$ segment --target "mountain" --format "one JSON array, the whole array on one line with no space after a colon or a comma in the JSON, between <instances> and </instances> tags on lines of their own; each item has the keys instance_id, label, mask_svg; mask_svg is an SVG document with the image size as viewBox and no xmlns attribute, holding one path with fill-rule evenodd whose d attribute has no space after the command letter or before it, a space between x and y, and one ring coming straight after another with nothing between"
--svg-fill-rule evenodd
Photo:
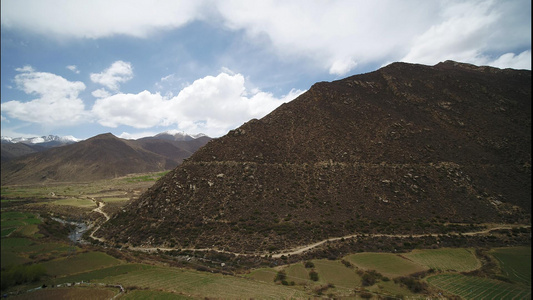
<instances>
[{"instance_id":1,"label":"mountain","mask_svg":"<svg viewBox=\"0 0 533 300\"><path fill-rule=\"evenodd\" d=\"M128 174L169 170L175 167L196 150L207 142L208 138L180 143L158 139L152 139L147 141L139 140L127 140L118 138L109 133L104 134L73 144L54 148L17 158L2 164L1 174L2 185L56 181L77 182L111 178Z\"/></svg>"},{"instance_id":2,"label":"mountain","mask_svg":"<svg viewBox=\"0 0 533 300\"><path fill-rule=\"evenodd\" d=\"M137 200L107 222L98 233L112 242L137 246L191 248L214 248L240 252L285 249L358 232L403 233L440 232L451 223L508 222L531 222L531 71L492 68L447 61L433 66L402 63L394 63L376 71L331 82L319 82L293 101L284 104L260 120L252 120L201 148L185 162L162 178Z\"/></svg>"},{"instance_id":3,"label":"mountain","mask_svg":"<svg viewBox=\"0 0 533 300\"><path fill-rule=\"evenodd\" d=\"M207 136L203 134L197 134L193 135L185 133L186 132L176 131L170 130L156 135L150 138L159 139L163 139L175 141L189 141L201 138L206 138Z\"/></svg>"},{"instance_id":4,"label":"mountain","mask_svg":"<svg viewBox=\"0 0 533 300\"><path fill-rule=\"evenodd\" d=\"M54 147L62 146L78 142L81 140L71 136L66 136L62 137L54 135L26 138L20 137L14 138L3 136L1 138L1 161L6 162L17 157L46 150L46 149Z\"/></svg>"},{"instance_id":5,"label":"mountain","mask_svg":"<svg viewBox=\"0 0 533 300\"><path fill-rule=\"evenodd\" d=\"M20 137L14 138L3 136L1 138L1 143L17 143L32 144L53 145L61 145L75 143L81 140L71 136L65 136L47 135L49 136L34 137L28 138Z\"/></svg>"}]
</instances>

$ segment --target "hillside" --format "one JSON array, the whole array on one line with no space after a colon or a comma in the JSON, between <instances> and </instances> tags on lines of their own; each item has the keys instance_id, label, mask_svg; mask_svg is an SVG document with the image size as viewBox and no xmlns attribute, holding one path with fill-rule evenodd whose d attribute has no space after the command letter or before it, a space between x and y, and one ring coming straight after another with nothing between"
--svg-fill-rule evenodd
<instances>
[{"instance_id":1,"label":"hillside","mask_svg":"<svg viewBox=\"0 0 533 300\"><path fill-rule=\"evenodd\" d=\"M2 185L11 184L41 183L54 182L77 182L111 178L128 174L169 170L175 167L196 150L207 142L209 138L202 139L185 142L181 145L177 142L156 139L144 140L127 140L118 138L109 133L100 135L77 143L55 148L21 157L2 164L1 174Z\"/></svg>"},{"instance_id":2,"label":"hillside","mask_svg":"<svg viewBox=\"0 0 533 300\"><path fill-rule=\"evenodd\" d=\"M98 234L116 243L179 247L214 248L240 252L284 249L354 232L387 232L402 233L439 232L448 223L509 222L529 222L531 207L531 72L527 71L481 67L448 61L434 66L394 63L374 72L354 76L334 82L321 82L293 101L283 105L262 119L250 121L221 138L211 141L180 166L157 182L149 191L104 225Z\"/></svg>"}]
</instances>

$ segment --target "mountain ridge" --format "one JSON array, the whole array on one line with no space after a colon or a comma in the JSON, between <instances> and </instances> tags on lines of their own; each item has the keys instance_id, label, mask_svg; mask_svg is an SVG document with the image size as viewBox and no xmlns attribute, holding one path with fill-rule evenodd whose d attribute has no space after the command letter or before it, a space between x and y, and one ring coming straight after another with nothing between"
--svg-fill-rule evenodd
<instances>
[{"instance_id":1,"label":"mountain ridge","mask_svg":"<svg viewBox=\"0 0 533 300\"><path fill-rule=\"evenodd\" d=\"M335 236L374 231L410 233L437 232L449 223L511 222L529 222L531 206L531 72L482 67L448 61L432 66L402 63L394 63L376 71L331 82L318 82L298 98L281 106L260 120L252 120L201 148L181 165L166 175L138 199L104 225L98 234L115 243L136 246L148 245L227 249L238 252L289 248Z\"/></svg>"},{"instance_id":2,"label":"mountain ridge","mask_svg":"<svg viewBox=\"0 0 533 300\"><path fill-rule=\"evenodd\" d=\"M2 163L2 185L11 184L55 182L56 181L66 182L87 181L111 178L128 174L169 170L178 165L200 147L204 145L210 138L206 137L189 141L176 142L157 139L152 139L147 141L139 140L127 140L119 138L110 133L104 133L73 144L51 148L41 152L28 154Z\"/></svg>"}]
</instances>

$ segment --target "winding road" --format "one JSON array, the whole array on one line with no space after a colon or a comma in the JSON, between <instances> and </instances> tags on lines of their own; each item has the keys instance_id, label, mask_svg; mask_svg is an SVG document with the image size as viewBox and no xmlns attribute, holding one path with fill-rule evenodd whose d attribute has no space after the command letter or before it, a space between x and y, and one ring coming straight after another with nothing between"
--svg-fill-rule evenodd
<instances>
[{"instance_id":1,"label":"winding road","mask_svg":"<svg viewBox=\"0 0 533 300\"><path fill-rule=\"evenodd\" d=\"M317 247L325 243L345 239L350 239L364 236L365 237L379 237L406 238L410 237L417 238L428 236L436 237L443 234L429 233L427 234L355 234L338 237L330 238L311 244L297 247L290 249L283 250L283 252L272 254L272 258L280 258L281 256L298 255ZM203 248L199 249L193 248L176 248L154 247L129 247L128 249L135 251L149 252L182 250L183 251L215 251L223 253L232 254L236 256L267 256L271 254L265 252L252 254L246 253L239 253L222 250L214 248ZM531 225L500 224L483 230L459 233L449 233L446 235L467 236L471 236L487 234L493 230L519 228L530 228Z\"/></svg>"},{"instance_id":2,"label":"winding road","mask_svg":"<svg viewBox=\"0 0 533 300\"><path fill-rule=\"evenodd\" d=\"M102 210L106 203L97 201L96 199L91 197L90 199L94 202L97 206L93 211L97 212L103 215L106 219L102 224L108 221L110 218L108 214ZM100 229L101 224L100 224L91 232L90 237L101 242L105 242L105 239L103 238L96 237L95 238L94 233Z\"/></svg>"}]
</instances>

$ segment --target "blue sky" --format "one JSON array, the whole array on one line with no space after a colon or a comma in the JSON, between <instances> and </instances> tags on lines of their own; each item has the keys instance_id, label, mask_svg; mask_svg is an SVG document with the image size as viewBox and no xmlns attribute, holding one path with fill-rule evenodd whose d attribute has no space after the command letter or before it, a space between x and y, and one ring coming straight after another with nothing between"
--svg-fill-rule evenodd
<instances>
[{"instance_id":1,"label":"blue sky","mask_svg":"<svg viewBox=\"0 0 533 300\"><path fill-rule=\"evenodd\" d=\"M223 1L207 0L175 1L95 0L91 1L27 0L1 0L1 136L26 137L54 134L84 139L107 131L126 139L152 135L168 130L178 130L192 134L203 133L213 137L221 136L252 118L261 118L283 103L292 100L318 81L330 81L375 70L394 61L400 61L432 65L448 59L503 68L531 69L531 5L529 0L489 1L364 0L330 1Z\"/></svg>"}]
</instances>

